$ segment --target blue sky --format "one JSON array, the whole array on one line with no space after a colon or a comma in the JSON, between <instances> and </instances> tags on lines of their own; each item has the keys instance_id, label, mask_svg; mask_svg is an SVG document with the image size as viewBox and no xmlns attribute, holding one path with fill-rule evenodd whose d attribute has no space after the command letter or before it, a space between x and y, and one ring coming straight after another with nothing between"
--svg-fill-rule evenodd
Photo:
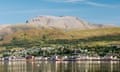
<instances>
[{"instance_id":1,"label":"blue sky","mask_svg":"<svg viewBox=\"0 0 120 72\"><path fill-rule=\"evenodd\" d=\"M10 24L25 23L26 20L34 17L43 15L56 16L75 16L87 21L94 23L103 24L114 24L120 26L120 0L0 0L0 24Z\"/></svg>"}]
</instances>

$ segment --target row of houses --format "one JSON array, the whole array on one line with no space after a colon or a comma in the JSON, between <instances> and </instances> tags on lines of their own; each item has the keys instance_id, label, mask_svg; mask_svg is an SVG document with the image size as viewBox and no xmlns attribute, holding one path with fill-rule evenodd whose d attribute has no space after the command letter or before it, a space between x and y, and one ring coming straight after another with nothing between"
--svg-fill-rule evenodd
<instances>
[{"instance_id":1,"label":"row of houses","mask_svg":"<svg viewBox=\"0 0 120 72\"><path fill-rule=\"evenodd\" d=\"M104 56L106 57L93 56L95 57L91 56L82 55L72 56L61 56L55 55L50 57L46 57L40 56L41 57L28 56L24 58L22 57L18 57L18 58L13 56L9 57L5 57L0 59L2 61L32 61L36 60L43 61L87 61L85 60L92 61L100 61L104 60L107 61L105 60L110 61L120 61L119 57L118 59L117 56L112 55Z\"/></svg>"}]
</instances>

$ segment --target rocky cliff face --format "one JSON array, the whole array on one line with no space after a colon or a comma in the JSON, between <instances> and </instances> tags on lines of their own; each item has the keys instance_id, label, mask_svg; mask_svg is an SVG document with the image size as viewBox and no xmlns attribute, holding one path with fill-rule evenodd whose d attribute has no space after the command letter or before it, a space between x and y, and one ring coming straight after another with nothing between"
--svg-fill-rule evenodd
<instances>
[{"instance_id":1,"label":"rocky cliff face","mask_svg":"<svg viewBox=\"0 0 120 72\"><path fill-rule=\"evenodd\" d=\"M42 26L46 26L50 27L63 29L67 30L76 29L82 30L83 29L91 29L100 28L109 27L107 25L97 24L93 24L86 21L82 20L77 17L67 16L58 16L60 17L52 16L40 16L36 17L32 19L26 21L26 23L31 24L38 24Z\"/></svg>"}]
</instances>

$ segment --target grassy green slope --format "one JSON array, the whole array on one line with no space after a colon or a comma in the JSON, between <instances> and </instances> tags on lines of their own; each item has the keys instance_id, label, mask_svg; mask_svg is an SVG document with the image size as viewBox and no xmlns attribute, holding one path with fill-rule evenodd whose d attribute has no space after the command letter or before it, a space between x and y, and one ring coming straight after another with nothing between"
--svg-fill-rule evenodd
<instances>
[{"instance_id":1,"label":"grassy green slope","mask_svg":"<svg viewBox=\"0 0 120 72\"><path fill-rule=\"evenodd\" d=\"M31 41L38 40L43 39L41 38L45 35L46 35L50 43L57 44L61 43L63 40L63 43L66 42L70 43L69 42L69 41L73 42L74 44L74 42L78 44L91 45L100 45L115 44L120 44L120 28L104 28L102 29L98 29L82 30L76 30L68 31L66 32L61 30L55 29L32 29L20 31L16 31L15 33L4 36L4 39L0 41L2 43L10 43L13 38L15 38L19 41L21 41L25 39L28 39L26 40L33 42Z\"/></svg>"}]
</instances>

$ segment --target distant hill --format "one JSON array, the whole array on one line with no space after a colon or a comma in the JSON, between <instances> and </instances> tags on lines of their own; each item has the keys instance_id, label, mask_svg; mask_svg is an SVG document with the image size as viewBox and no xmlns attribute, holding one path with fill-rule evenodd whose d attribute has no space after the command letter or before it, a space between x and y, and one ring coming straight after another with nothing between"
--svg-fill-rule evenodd
<instances>
[{"instance_id":1,"label":"distant hill","mask_svg":"<svg viewBox=\"0 0 120 72\"><path fill-rule=\"evenodd\" d=\"M0 25L0 30L1 30L9 26L8 24L4 24Z\"/></svg>"}]
</instances>

